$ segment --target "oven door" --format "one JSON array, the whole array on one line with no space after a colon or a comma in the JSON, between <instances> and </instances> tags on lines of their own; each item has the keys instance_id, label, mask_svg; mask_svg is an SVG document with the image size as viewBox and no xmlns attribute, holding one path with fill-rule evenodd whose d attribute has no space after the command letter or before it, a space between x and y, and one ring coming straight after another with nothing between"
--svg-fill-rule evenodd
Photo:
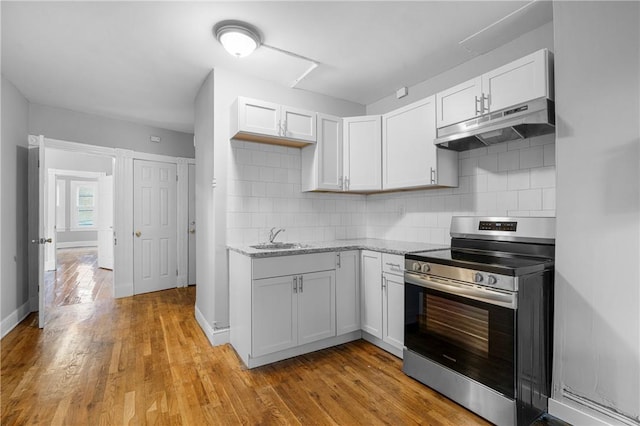
<instances>
[{"instance_id":1,"label":"oven door","mask_svg":"<svg viewBox=\"0 0 640 426\"><path fill-rule=\"evenodd\" d=\"M501 393L510 398L515 398L515 370L514 366L515 352L515 328L517 299L516 294L442 278L405 271L405 330L404 341L407 349L460 373Z\"/></svg>"}]
</instances>

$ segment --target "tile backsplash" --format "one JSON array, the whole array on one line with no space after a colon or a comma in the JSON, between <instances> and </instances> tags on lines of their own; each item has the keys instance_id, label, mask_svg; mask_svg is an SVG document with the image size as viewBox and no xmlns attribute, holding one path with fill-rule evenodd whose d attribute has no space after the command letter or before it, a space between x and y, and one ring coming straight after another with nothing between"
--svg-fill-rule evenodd
<instances>
[{"instance_id":1,"label":"tile backsplash","mask_svg":"<svg viewBox=\"0 0 640 426\"><path fill-rule=\"evenodd\" d=\"M287 147L231 140L231 155L232 159L229 170L227 221L227 244L246 244L266 241L271 227L285 228L287 230L278 236L277 241L323 241L350 238L364 238L366 234L366 196L353 194L301 193L301 149Z\"/></svg>"},{"instance_id":2,"label":"tile backsplash","mask_svg":"<svg viewBox=\"0 0 640 426\"><path fill-rule=\"evenodd\" d=\"M367 197L367 237L412 241L425 241L436 244L450 243L449 229L452 215L531 216L555 216L555 134L513 142L503 143L459 153L459 186L455 188L440 189L373 195Z\"/></svg>"},{"instance_id":3,"label":"tile backsplash","mask_svg":"<svg viewBox=\"0 0 640 426\"><path fill-rule=\"evenodd\" d=\"M555 135L547 135L520 141L504 143L459 153L459 186L455 188L424 190L368 195L317 193L301 193L300 149L237 141L231 141L231 160L228 179L227 240L228 244L244 244L266 241L270 227L286 227L286 232L277 238L283 241L317 241L350 238L378 238L435 243L448 243L450 220L453 215L537 216L555 216Z\"/></svg>"}]
</instances>

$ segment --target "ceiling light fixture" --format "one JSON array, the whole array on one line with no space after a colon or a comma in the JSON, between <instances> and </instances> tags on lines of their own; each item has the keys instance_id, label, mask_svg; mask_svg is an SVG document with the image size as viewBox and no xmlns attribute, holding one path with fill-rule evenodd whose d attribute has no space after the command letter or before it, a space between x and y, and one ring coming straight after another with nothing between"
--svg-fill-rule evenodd
<instances>
[{"instance_id":1,"label":"ceiling light fixture","mask_svg":"<svg viewBox=\"0 0 640 426\"><path fill-rule=\"evenodd\" d=\"M261 35L257 28L245 22L236 20L227 20L217 23L213 28L213 33L216 38L231 55L240 58L248 56L257 48L261 46L286 55L310 62L310 65L304 73L291 83L289 87L294 88L312 71L319 66L319 62L307 57L276 47L263 43Z\"/></svg>"},{"instance_id":2,"label":"ceiling light fixture","mask_svg":"<svg viewBox=\"0 0 640 426\"><path fill-rule=\"evenodd\" d=\"M249 24L240 21L232 20L228 20L220 22L214 26L213 31L216 38L231 55L239 58L247 56L262 44L262 39L257 29Z\"/></svg>"}]
</instances>

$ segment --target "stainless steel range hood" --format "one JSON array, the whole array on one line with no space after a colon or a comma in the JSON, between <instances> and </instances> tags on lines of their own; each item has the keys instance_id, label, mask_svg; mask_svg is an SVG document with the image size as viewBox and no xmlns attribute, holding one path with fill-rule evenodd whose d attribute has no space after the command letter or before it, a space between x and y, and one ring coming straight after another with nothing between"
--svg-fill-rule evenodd
<instances>
[{"instance_id":1,"label":"stainless steel range hood","mask_svg":"<svg viewBox=\"0 0 640 426\"><path fill-rule=\"evenodd\" d=\"M555 132L555 123L554 102L546 98L540 98L507 108L500 111L489 113L483 116L437 129L437 137L435 141L437 146L457 151L463 151L487 146L493 144L547 134Z\"/></svg>"}]
</instances>

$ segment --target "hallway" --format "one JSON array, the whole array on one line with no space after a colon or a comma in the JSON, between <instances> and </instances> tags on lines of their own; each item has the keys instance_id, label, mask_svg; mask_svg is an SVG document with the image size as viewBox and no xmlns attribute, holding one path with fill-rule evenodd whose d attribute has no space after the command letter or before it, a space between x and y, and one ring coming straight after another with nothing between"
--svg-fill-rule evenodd
<instances>
[{"instance_id":1,"label":"hallway","mask_svg":"<svg viewBox=\"0 0 640 426\"><path fill-rule=\"evenodd\" d=\"M45 272L45 287L46 291L45 298L46 308L48 312L62 306L94 302L98 299L110 299L112 295L112 289L113 271L97 268L97 247L85 247L83 248L69 248L57 250L57 270Z\"/></svg>"}]
</instances>

